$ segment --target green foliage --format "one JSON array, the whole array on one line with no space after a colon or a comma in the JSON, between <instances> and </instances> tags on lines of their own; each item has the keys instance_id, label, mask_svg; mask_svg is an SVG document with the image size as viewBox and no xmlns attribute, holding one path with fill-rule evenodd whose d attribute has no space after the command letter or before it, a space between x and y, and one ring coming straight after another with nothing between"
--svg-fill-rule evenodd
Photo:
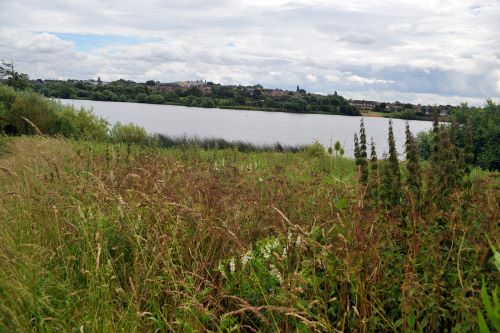
<instances>
[{"instance_id":1,"label":"green foliage","mask_svg":"<svg viewBox=\"0 0 500 333\"><path fill-rule=\"evenodd\" d=\"M389 150L389 154L387 162L387 169L385 173L384 172L384 177L389 178L383 182L391 187L385 189L388 194L388 201L387 203L391 206L395 206L400 203L401 191L401 177L398 156L393 131L392 122L390 119L389 124L388 140Z\"/></svg>"},{"instance_id":2,"label":"green foliage","mask_svg":"<svg viewBox=\"0 0 500 333\"><path fill-rule=\"evenodd\" d=\"M8 63L3 60L0 64L0 79L7 79L7 84L12 87L19 90L25 90L30 86L28 74L20 73L14 70L14 63Z\"/></svg>"},{"instance_id":3,"label":"green foliage","mask_svg":"<svg viewBox=\"0 0 500 333\"><path fill-rule=\"evenodd\" d=\"M313 144L306 146L305 151L306 154L311 157L320 157L325 156L326 152L325 148L320 142L316 140Z\"/></svg>"},{"instance_id":4,"label":"green foliage","mask_svg":"<svg viewBox=\"0 0 500 333\"><path fill-rule=\"evenodd\" d=\"M497 144L500 140L500 105L496 105L493 101L488 100L483 108L469 107L466 103L452 109L450 116L455 125L447 127L451 142L456 148L458 153L464 155L461 157L470 171L470 166L478 166L484 169L495 170L500 170L500 145ZM427 134L419 133L418 138L418 146L422 158L426 160L430 158L432 154L429 154L429 143L432 138L437 137L439 122L436 114L432 132ZM433 146L434 150L438 147Z\"/></svg>"},{"instance_id":5,"label":"green foliage","mask_svg":"<svg viewBox=\"0 0 500 333\"><path fill-rule=\"evenodd\" d=\"M358 166L360 165L360 161L361 157L360 152L359 141L357 133L355 133L354 136L354 156L357 167Z\"/></svg>"},{"instance_id":6,"label":"green foliage","mask_svg":"<svg viewBox=\"0 0 500 333\"><path fill-rule=\"evenodd\" d=\"M360 177L361 184L362 183L366 185L368 182L368 171L367 154L366 135L363 118L362 120L361 118L360 125L360 133L359 154Z\"/></svg>"},{"instance_id":7,"label":"green foliage","mask_svg":"<svg viewBox=\"0 0 500 333\"><path fill-rule=\"evenodd\" d=\"M375 203L377 203L379 199L379 189L380 183L378 167L378 162L375 143L372 136L371 141L370 166L370 181L369 186L370 196L374 199Z\"/></svg>"},{"instance_id":8,"label":"green foliage","mask_svg":"<svg viewBox=\"0 0 500 333\"><path fill-rule=\"evenodd\" d=\"M406 139L405 143L406 157L407 179L407 183L409 188L412 192L414 196L414 200L418 203L420 199L422 187L421 171L419 158L419 154L415 137L412 134L408 122L406 124Z\"/></svg>"},{"instance_id":9,"label":"green foliage","mask_svg":"<svg viewBox=\"0 0 500 333\"><path fill-rule=\"evenodd\" d=\"M462 176L456 156L456 149L450 139L449 132L443 125L437 129L437 134L435 142L435 148L431 157L431 166L428 181L428 187L432 193L431 197L434 202L442 205L446 205L446 198L461 184Z\"/></svg>"},{"instance_id":10,"label":"green foliage","mask_svg":"<svg viewBox=\"0 0 500 333\"><path fill-rule=\"evenodd\" d=\"M3 132L14 135L33 134L38 130L47 135L62 135L76 139L93 140L106 140L108 135L107 123L102 119L85 110L76 110L70 106L64 106L59 103L45 98L36 93L29 91L17 91L4 85L0 85L0 124Z\"/></svg>"},{"instance_id":11,"label":"green foliage","mask_svg":"<svg viewBox=\"0 0 500 333\"><path fill-rule=\"evenodd\" d=\"M483 316L482 312L478 311L478 319L480 331L481 333L492 332L489 328L490 326L493 330L493 332L500 332L500 307L499 296L500 294L497 286L493 289L491 297L488 292L484 280L481 289L481 297L482 303L486 313L486 318Z\"/></svg>"},{"instance_id":12,"label":"green foliage","mask_svg":"<svg viewBox=\"0 0 500 333\"><path fill-rule=\"evenodd\" d=\"M122 124L119 122L113 126L111 130L111 140L116 143L134 144L143 145L158 145L158 138L155 136L148 135L145 129L132 123L126 124Z\"/></svg>"},{"instance_id":13,"label":"green foliage","mask_svg":"<svg viewBox=\"0 0 500 333\"><path fill-rule=\"evenodd\" d=\"M430 130L429 132L422 131L417 134L417 139L416 137L417 145L420 157L424 160L429 160L432 154L434 137L433 138L433 134Z\"/></svg>"}]
</instances>

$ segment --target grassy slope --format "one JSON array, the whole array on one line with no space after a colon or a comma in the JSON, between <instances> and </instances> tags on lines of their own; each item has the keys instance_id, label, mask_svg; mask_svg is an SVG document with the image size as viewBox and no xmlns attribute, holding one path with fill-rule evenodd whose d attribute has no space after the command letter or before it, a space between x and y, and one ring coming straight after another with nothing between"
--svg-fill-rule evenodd
<instances>
[{"instance_id":1,"label":"grassy slope","mask_svg":"<svg viewBox=\"0 0 500 333\"><path fill-rule=\"evenodd\" d=\"M416 217L402 228L394 217L366 206L352 180L354 166L351 160L309 156L305 153L241 153L231 150L168 149L163 150L69 141L58 139L25 137L9 140L0 161L0 331L137 331L172 330L176 331L259 328L265 331L281 330L328 331L345 329L390 330L405 328L441 330L444 324L466 331L476 329L475 316L480 304L478 291L482 274L490 283L499 277L491 270L489 247L484 235L497 236L498 186L487 174L476 179L469 202L458 202L447 212L435 213L433 220Z\"/></svg>"}]
</instances>

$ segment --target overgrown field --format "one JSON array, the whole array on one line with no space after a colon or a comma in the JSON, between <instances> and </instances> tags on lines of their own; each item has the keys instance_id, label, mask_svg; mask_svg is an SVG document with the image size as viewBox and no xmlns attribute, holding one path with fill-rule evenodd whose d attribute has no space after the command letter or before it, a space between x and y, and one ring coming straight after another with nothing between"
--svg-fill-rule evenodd
<instances>
[{"instance_id":1,"label":"overgrown field","mask_svg":"<svg viewBox=\"0 0 500 333\"><path fill-rule=\"evenodd\" d=\"M164 149L39 137L4 138L0 151L0 332L93 332L216 331L361 332L370 331L475 332L479 329L478 312L493 332L494 324L487 303L500 278L493 257L498 244L498 174L473 170L470 187L451 192L445 207L427 202L425 209L417 210L409 203L398 209L382 207L367 199L366 188L356 181L354 161L320 154L312 148L298 153L251 152L244 154L233 149L207 150L192 148ZM407 192L403 201L410 202L412 197Z\"/></svg>"}]
</instances>

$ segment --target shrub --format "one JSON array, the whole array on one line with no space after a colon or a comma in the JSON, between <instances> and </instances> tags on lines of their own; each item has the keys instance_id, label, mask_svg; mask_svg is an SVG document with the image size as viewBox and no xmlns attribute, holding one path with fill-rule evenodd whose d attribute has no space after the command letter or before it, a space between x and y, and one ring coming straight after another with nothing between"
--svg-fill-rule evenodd
<instances>
[{"instance_id":1,"label":"shrub","mask_svg":"<svg viewBox=\"0 0 500 333\"><path fill-rule=\"evenodd\" d=\"M4 133L18 135L33 134L35 130L33 124L37 128L44 134L51 135L63 135L70 138L83 139L106 140L108 135L107 122L103 119L96 116L90 112L83 109L77 110L71 106L66 106L30 91L17 91L4 85L0 85L0 126ZM24 118L28 119L33 125L30 125Z\"/></svg>"},{"instance_id":2,"label":"shrub","mask_svg":"<svg viewBox=\"0 0 500 333\"><path fill-rule=\"evenodd\" d=\"M156 144L158 140L156 136L149 136L144 128L139 126L132 123L126 124L122 124L119 122L114 125L111 131L111 140L116 143L136 144L143 145L152 145Z\"/></svg>"},{"instance_id":3,"label":"shrub","mask_svg":"<svg viewBox=\"0 0 500 333\"><path fill-rule=\"evenodd\" d=\"M310 156L311 157L321 157L325 155L326 153L326 151L324 147L320 142L316 140L314 143L306 147L305 150L306 154Z\"/></svg>"}]
</instances>

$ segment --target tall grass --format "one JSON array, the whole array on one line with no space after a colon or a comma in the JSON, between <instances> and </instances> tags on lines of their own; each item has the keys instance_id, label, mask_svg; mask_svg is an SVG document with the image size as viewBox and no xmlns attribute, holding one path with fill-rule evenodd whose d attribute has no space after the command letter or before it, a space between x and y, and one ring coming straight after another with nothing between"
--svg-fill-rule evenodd
<instances>
[{"instance_id":1,"label":"tall grass","mask_svg":"<svg viewBox=\"0 0 500 333\"><path fill-rule=\"evenodd\" d=\"M364 189L354 181L354 161L306 151L297 153L256 152L242 153L236 149L210 150L186 146L165 150L156 147L23 137L7 140L0 164L0 332L109 331L286 331L290 332L385 331L478 331L477 314L482 307L481 296L482 277L488 286L498 284L498 274L491 259L492 253L485 235L498 242L498 173L473 172L473 184L469 192L457 191L450 195L450 205L444 211L431 205L423 214L405 214L372 206L363 196Z\"/></svg>"},{"instance_id":2,"label":"tall grass","mask_svg":"<svg viewBox=\"0 0 500 333\"><path fill-rule=\"evenodd\" d=\"M230 141L220 138L205 138L181 136L182 137L175 137L167 135L158 135L158 146L166 148L178 147L191 148L214 149L234 149L243 152L299 152L304 150L307 146L291 146L283 145L278 142L273 145L258 145L242 141Z\"/></svg>"}]
</instances>

